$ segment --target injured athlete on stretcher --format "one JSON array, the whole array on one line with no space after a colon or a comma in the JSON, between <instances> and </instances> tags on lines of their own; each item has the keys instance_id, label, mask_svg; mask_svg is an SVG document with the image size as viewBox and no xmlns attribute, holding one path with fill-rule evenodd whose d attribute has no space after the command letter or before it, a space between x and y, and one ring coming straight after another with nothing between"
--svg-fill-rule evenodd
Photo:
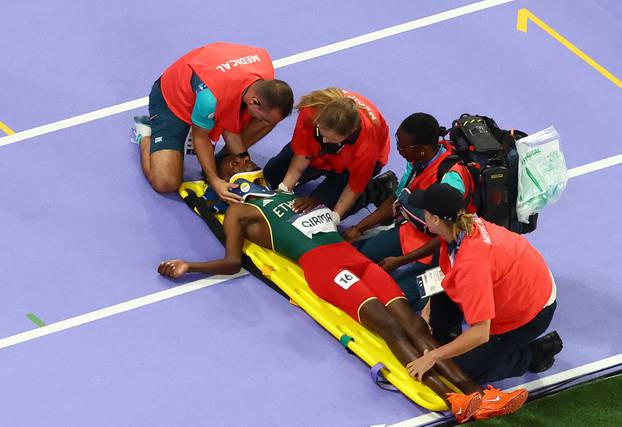
<instances>
[{"instance_id":1,"label":"injured athlete on stretcher","mask_svg":"<svg viewBox=\"0 0 622 427\"><path fill-rule=\"evenodd\" d=\"M271 190L248 180L236 179L237 188L231 190L242 196L244 203L233 204L227 209L223 225L226 238L225 258L204 262L187 262L178 258L162 262L157 269L160 274L176 279L188 273L233 274L240 270L243 254L243 244L245 239L283 255L299 263L310 288L321 298L338 307L364 326L382 337L398 360L407 368L418 356L440 345L431 337L426 321L413 311L402 291L388 273L363 255L341 237L332 219L328 208L320 206L303 213L294 212L293 205L296 196L292 193ZM505 393L490 387L484 390L463 373L451 359L439 362L421 378L414 378L423 382L447 402L458 421L463 422L474 416L478 419L507 414L519 408L527 398L527 390L521 390ZM238 173L260 170L249 158L229 155L219 163L219 176L227 182ZM465 393L455 393L439 379L441 374Z\"/></svg>"}]
</instances>

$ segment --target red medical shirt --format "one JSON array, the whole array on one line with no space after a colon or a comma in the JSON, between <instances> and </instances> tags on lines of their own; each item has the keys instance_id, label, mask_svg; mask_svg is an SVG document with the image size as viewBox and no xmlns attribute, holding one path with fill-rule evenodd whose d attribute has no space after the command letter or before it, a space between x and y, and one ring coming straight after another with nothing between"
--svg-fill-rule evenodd
<instances>
[{"instance_id":1,"label":"red medical shirt","mask_svg":"<svg viewBox=\"0 0 622 427\"><path fill-rule=\"evenodd\" d=\"M359 111L361 122L361 129L356 142L352 145L345 145L338 154L320 154L321 147L314 137L315 125L313 118L316 112L315 108L307 107L300 110L292 139L291 146L294 153L311 159L310 166L321 170L329 170L337 172L349 171L349 177L348 185L355 192L362 192L370 181L377 161L383 165L387 164L390 148L389 129L384 118L378 110L369 100L354 92L343 90L344 94L363 106Z\"/></svg>"},{"instance_id":2,"label":"red medical shirt","mask_svg":"<svg viewBox=\"0 0 622 427\"><path fill-rule=\"evenodd\" d=\"M442 240L440 251L440 266L445 275L442 285L448 295L463 311L467 323L471 325L486 320L491 320L491 335L502 334L518 328L529 322L544 308L552 292L552 279L548 268L543 258L530 244L525 238L502 227L478 218L474 224L472 234L464 237L459 247L452 267L449 257L447 243Z\"/></svg>"}]
</instances>

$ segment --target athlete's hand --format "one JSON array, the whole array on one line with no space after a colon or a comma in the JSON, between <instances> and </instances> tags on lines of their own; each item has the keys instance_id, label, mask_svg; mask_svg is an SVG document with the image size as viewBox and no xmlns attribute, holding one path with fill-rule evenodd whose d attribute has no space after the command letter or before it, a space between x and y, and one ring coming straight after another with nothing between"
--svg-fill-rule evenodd
<instances>
[{"instance_id":1,"label":"athlete's hand","mask_svg":"<svg viewBox=\"0 0 622 427\"><path fill-rule=\"evenodd\" d=\"M321 204L321 200L308 196L304 197L300 197L295 200L293 208L295 212L306 212L316 207Z\"/></svg>"},{"instance_id":2,"label":"athlete's hand","mask_svg":"<svg viewBox=\"0 0 622 427\"><path fill-rule=\"evenodd\" d=\"M362 234L358 228L353 226L347 229L343 234L343 238L348 242L353 242L358 239L362 236Z\"/></svg>"},{"instance_id":3,"label":"athlete's hand","mask_svg":"<svg viewBox=\"0 0 622 427\"><path fill-rule=\"evenodd\" d=\"M403 263L400 257L398 257L390 256L385 258L377 264L387 272L391 272L403 265Z\"/></svg>"},{"instance_id":4,"label":"athlete's hand","mask_svg":"<svg viewBox=\"0 0 622 427\"><path fill-rule=\"evenodd\" d=\"M411 377L416 380L422 381L425 373L435 365L436 360L432 353L425 349L424 355L413 361L409 363L406 367Z\"/></svg>"},{"instance_id":5,"label":"athlete's hand","mask_svg":"<svg viewBox=\"0 0 622 427\"><path fill-rule=\"evenodd\" d=\"M236 184L229 183L221 179L219 179L214 182L210 182L211 186L218 195L221 200L227 203L238 203L242 202L242 198L239 196L228 191L239 186Z\"/></svg>"},{"instance_id":6,"label":"athlete's hand","mask_svg":"<svg viewBox=\"0 0 622 427\"><path fill-rule=\"evenodd\" d=\"M188 272L189 266L186 262L180 259L175 259L161 262L158 268L158 271L161 275L172 278L178 278L183 276Z\"/></svg>"}]
</instances>

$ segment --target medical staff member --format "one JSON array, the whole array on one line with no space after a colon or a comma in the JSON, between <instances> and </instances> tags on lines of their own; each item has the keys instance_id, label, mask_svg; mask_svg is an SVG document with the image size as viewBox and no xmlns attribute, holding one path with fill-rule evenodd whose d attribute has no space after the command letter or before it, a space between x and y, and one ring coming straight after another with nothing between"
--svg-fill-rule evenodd
<instances>
[{"instance_id":1,"label":"medical staff member","mask_svg":"<svg viewBox=\"0 0 622 427\"><path fill-rule=\"evenodd\" d=\"M465 201L461 193L450 185L437 183L424 190L419 190L409 197L410 207L423 209L426 223L430 230L441 238L439 265L445 276L441 283L445 292L431 297L431 325L434 335L443 345L429 352L409 365L409 371L419 377L440 361L451 358L477 382L484 383L521 375L528 371L539 372L549 368L553 363L555 354L561 351L562 343L556 331L536 340L549 326L556 308L556 285L544 259L525 238L504 228L465 212ZM463 318L470 327L461 332Z\"/></svg>"},{"instance_id":2,"label":"medical staff member","mask_svg":"<svg viewBox=\"0 0 622 427\"><path fill-rule=\"evenodd\" d=\"M272 187L287 191L292 190L298 185L325 176L324 181L315 188L309 196L296 199L295 211L306 211L323 204L332 210L336 222L372 203L378 205L391 194L398 182L393 174L384 174L371 181L387 162L390 149L389 130L384 117L372 102L360 94L347 90L335 88L327 88L312 92L302 97L297 107L299 113L292 139L277 156L268 161L264 169L264 176Z\"/></svg>"},{"instance_id":3,"label":"medical staff member","mask_svg":"<svg viewBox=\"0 0 622 427\"><path fill-rule=\"evenodd\" d=\"M472 199L474 184L468 168L460 162L449 162L453 153L451 144L439 138L444 132L435 118L430 114L419 112L410 115L403 120L396 133L397 151L407 161L406 169L394 194L381 204L377 210L364 218L344 233L344 238L351 242L361 238L364 232L380 224L392 221L397 212L401 211L399 197L405 188L410 192L426 188L440 180L453 186L461 192L466 199ZM415 276L435 264L432 255L439 242L415 224L398 217L395 227L383 231L369 239L357 242L357 247L362 253L382 266L385 271L392 272L402 266L407 266L394 273L394 277L407 296L414 309L421 310L426 302L420 297ZM476 206L471 202L467 211L474 212Z\"/></svg>"},{"instance_id":4,"label":"medical staff member","mask_svg":"<svg viewBox=\"0 0 622 427\"><path fill-rule=\"evenodd\" d=\"M254 47L221 42L207 45L189 52L170 66L154 84L149 97L149 117L135 117L138 142L140 146L142 168L145 176L156 191L164 193L176 191L182 180L184 148L187 134L191 127L194 147L200 164L210 184L220 198L228 202L239 201L239 197L228 191L233 186L218 177L215 160L213 144L223 135L229 153L247 155L247 149L268 133L277 123L290 114L293 107L293 92L286 82L274 79L274 70L271 59L266 50Z\"/></svg>"}]
</instances>

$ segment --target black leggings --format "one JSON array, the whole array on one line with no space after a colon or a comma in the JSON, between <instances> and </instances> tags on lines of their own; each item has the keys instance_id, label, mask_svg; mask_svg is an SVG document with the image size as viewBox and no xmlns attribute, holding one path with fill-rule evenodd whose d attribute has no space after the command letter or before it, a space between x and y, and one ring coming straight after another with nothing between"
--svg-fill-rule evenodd
<instances>
[{"instance_id":1,"label":"black leggings","mask_svg":"<svg viewBox=\"0 0 622 427\"><path fill-rule=\"evenodd\" d=\"M458 356L453 359L474 381L483 384L511 377L521 376L526 372L532 357L529 344L547 329L553 317L557 304L556 301L541 311L536 317L526 324L514 330L498 335L491 335L489 341L462 355ZM436 339L445 344L461 333L461 327L463 315L459 308L444 292L433 296L431 300L431 324Z\"/></svg>"}]
</instances>

